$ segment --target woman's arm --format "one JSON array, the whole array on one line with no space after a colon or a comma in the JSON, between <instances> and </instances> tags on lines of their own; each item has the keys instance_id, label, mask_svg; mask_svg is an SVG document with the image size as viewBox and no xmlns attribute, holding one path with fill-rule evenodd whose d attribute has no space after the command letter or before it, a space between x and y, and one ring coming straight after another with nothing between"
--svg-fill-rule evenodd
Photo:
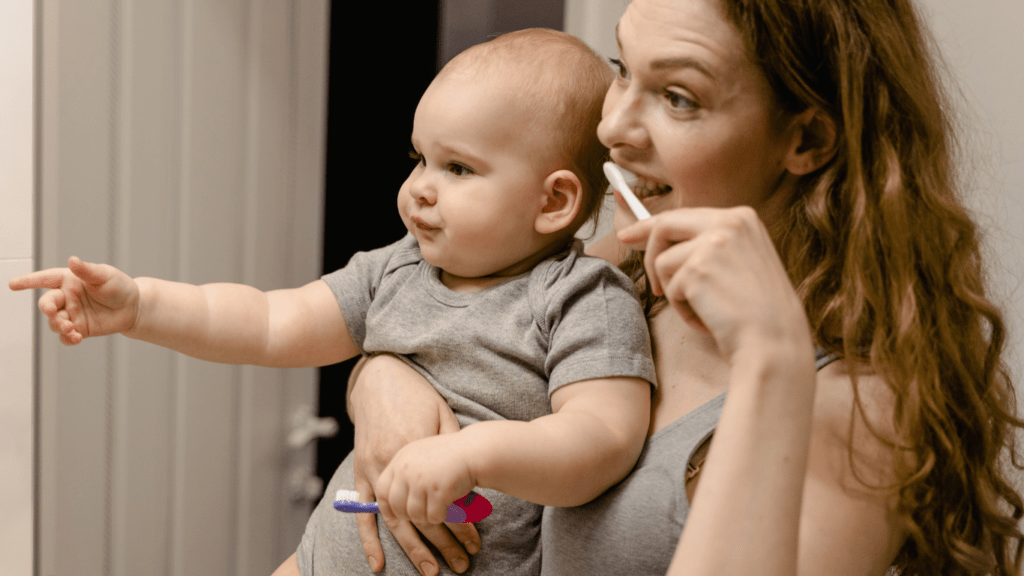
<instances>
[{"instance_id":1,"label":"woman's arm","mask_svg":"<svg viewBox=\"0 0 1024 576\"><path fill-rule=\"evenodd\" d=\"M361 359L349 379L347 411L355 427L354 462L355 488L366 501L373 501L376 497L373 487L383 470L397 451L413 440L459 430L459 424L449 407L428 382L405 362L391 355L384 354ZM438 567L434 556L421 539L417 529L439 550L452 570L461 573L468 565L468 553L476 553L482 544L473 524L414 525L408 522L394 522L387 525L412 562L426 575L424 564L432 568L436 575ZM373 572L380 570L385 562L376 527L376 514L357 514L356 519L364 551Z\"/></svg>"},{"instance_id":2,"label":"woman's arm","mask_svg":"<svg viewBox=\"0 0 1024 576\"><path fill-rule=\"evenodd\" d=\"M620 239L646 247L645 264L655 294L664 294L680 315L709 334L731 367L729 393L669 575L676 576L751 574L884 574L902 541L890 493L868 490L849 469L848 443L853 404L849 375L837 374L839 362L816 375L810 331L803 309L768 235L756 214L748 208L728 209L690 209L662 213L620 232ZM854 457L862 478L877 485L892 482L894 469L888 450L858 423L853 439ZM885 418L887 403L878 379L861 376L861 395L873 398L864 417L877 427Z\"/></svg>"},{"instance_id":3,"label":"woman's arm","mask_svg":"<svg viewBox=\"0 0 1024 576\"><path fill-rule=\"evenodd\" d=\"M865 414L856 413L847 363L838 360L819 372L812 391L804 390L803 396L813 395L813 407L804 415L789 419L779 415L784 410L807 409L806 400L789 391L795 381L781 376L795 372L780 354L756 362L752 356L747 368L733 369L728 399L694 499L687 526L673 560L669 575L740 573L745 569L739 562L760 563L762 573L813 575L838 574L885 574L907 536L895 511L896 495L892 489L895 465L892 450L868 431L868 424L891 439L891 394L882 380L869 373L860 373L858 383ZM798 453L795 461L778 455L786 449ZM801 446L806 446L805 467L799 464ZM788 541L772 540L771 534L785 533ZM723 558L736 562L735 567L723 568ZM850 445L857 473L850 468ZM766 355L779 350L765 344ZM778 369L748 367L776 365ZM759 376L775 372L780 378Z\"/></svg>"}]
</instances>

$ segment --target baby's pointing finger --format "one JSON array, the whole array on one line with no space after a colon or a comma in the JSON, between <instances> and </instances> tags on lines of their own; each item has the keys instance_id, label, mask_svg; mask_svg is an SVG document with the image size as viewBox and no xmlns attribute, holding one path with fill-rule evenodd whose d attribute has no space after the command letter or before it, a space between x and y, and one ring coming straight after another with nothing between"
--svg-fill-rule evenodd
<instances>
[{"instance_id":1,"label":"baby's pointing finger","mask_svg":"<svg viewBox=\"0 0 1024 576\"><path fill-rule=\"evenodd\" d=\"M9 288L14 291L27 289L46 288L55 289L60 288L63 282L63 269L56 268L33 272L26 275L15 277L9 280Z\"/></svg>"}]
</instances>

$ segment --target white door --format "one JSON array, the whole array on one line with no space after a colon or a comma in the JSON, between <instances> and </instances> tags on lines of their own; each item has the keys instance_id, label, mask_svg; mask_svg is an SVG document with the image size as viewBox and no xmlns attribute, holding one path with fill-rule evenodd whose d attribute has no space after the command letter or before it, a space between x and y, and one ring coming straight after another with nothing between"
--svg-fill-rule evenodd
<instances>
[{"instance_id":1,"label":"white door","mask_svg":"<svg viewBox=\"0 0 1024 576\"><path fill-rule=\"evenodd\" d=\"M266 289L300 286L318 277L321 267L323 162L328 0L91 0L87 2L38 2L40 18L40 268L65 265L69 256L113 264L133 276L150 276L193 283L238 282ZM118 335L63 348L44 327L40 342L40 497L38 574L90 576L267 575L295 549L312 505L309 499L294 499L290 482L312 468L312 448L289 450L285 443L292 412L315 401L316 371L227 366L199 361Z\"/></svg>"}]
</instances>

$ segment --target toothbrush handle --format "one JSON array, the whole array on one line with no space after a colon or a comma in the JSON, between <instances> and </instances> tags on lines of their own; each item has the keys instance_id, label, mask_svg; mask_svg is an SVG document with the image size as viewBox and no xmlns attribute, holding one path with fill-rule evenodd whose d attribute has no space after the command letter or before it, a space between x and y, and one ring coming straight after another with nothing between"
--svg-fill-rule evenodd
<instances>
[{"instance_id":1,"label":"toothbrush handle","mask_svg":"<svg viewBox=\"0 0 1024 576\"><path fill-rule=\"evenodd\" d=\"M334 504L335 509L343 512L358 513L379 513L379 509L376 502L364 503L349 501L336 501Z\"/></svg>"}]
</instances>

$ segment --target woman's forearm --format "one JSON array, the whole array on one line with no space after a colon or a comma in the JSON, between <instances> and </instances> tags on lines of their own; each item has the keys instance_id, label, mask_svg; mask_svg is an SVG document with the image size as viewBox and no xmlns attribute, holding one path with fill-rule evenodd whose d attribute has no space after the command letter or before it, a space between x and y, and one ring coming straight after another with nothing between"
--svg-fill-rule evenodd
<instances>
[{"instance_id":1,"label":"woman's forearm","mask_svg":"<svg viewBox=\"0 0 1024 576\"><path fill-rule=\"evenodd\" d=\"M669 572L671 576L755 574L793 576L796 572L801 505L811 433L815 378L813 359L809 343L800 346L768 345L740 352L734 357L728 398L715 434L711 451L703 468L693 507Z\"/></svg>"},{"instance_id":2,"label":"woman's forearm","mask_svg":"<svg viewBox=\"0 0 1024 576\"><path fill-rule=\"evenodd\" d=\"M353 390L357 383L361 372L368 360L368 356L365 355L360 357L352 369L348 379L346 395L346 410L351 422L355 424L353 405Z\"/></svg>"}]
</instances>

